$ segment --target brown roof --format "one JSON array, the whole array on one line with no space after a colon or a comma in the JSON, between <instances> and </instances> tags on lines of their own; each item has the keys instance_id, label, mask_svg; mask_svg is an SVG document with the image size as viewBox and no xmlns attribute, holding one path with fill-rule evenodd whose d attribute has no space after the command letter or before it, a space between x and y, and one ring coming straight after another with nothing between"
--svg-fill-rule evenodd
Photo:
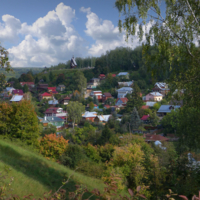
<instances>
[{"instance_id":1,"label":"brown roof","mask_svg":"<svg viewBox=\"0 0 200 200\"><path fill-rule=\"evenodd\" d=\"M113 96L109 93L107 92L106 91L103 95L107 97L111 97Z\"/></svg>"},{"instance_id":2,"label":"brown roof","mask_svg":"<svg viewBox=\"0 0 200 200\"><path fill-rule=\"evenodd\" d=\"M145 141L168 141L169 139L163 136L159 135L157 135L147 134L146 137Z\"/></svg>"}]
</instances>

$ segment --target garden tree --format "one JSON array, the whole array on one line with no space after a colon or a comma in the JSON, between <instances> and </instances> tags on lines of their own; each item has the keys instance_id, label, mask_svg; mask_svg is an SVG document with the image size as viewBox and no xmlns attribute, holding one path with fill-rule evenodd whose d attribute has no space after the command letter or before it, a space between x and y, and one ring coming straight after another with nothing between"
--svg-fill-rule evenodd
<instances>
[{"instance_id":1,"label":"garden tree","mask_svg":"<svg viewBox=\"0 0 200 200\"><path fill-rule=\"evenodd\" d=\"M68 113L68 119L71 120L72 120L73 130L74 128L75 123L79 123L82 117L82 114L85 110L85 106L80 103L76 101L70 101L69 104L68 104L66 109Z\"/></svg>"},{"instance_id":2,"label":"garden tree","mask_svg":"<svg viewBox=\"0 0 200 200\"><path fill-rule=\"evenodd\" d=\"M50 124L46 127L44 127L46 128L42 130L41 135L43 137L46 135L48 135L56 133L56 127L51 124Z\"/></svg>"},{"instance_id":3,"label":"garden tree","mask_svg":"<svg viewBox=\"0 0 200 200\"><path fill-rule=\"evenodd\" d=\"M157 126L159 123L159 118L156 113L155 111L151 113L149 119L152 125L153 126Z\"/></svg>"},{"instance_id":4,"label":"garden tree","mask_svg":"<svg viewBox=\"0 0 200 200\"><path fill-rule=\"evenodd\" d=\"M54 76L52 72L53 71L50 71L49 76L49 81L53 81L54 77Z\"/></svg>"},{"instance_id":5,"label":"garden tree","mask_svg":"<svg viewBox=\"0 0 200 200\"><path fill-rule=\"evenodd\" d=\"M77 128L76 126L74 130L66 130L65 137L64 135L65 139L66 139L70 141L70 143L81 145L87 145L88 143L95 144L96 144L96 141L100 136L99 132L97 132L95 127L90 124L87 125L89 126L85 126L82 128Z\"/></svg>"},{"instance_id":6,"label":"garden tree","mask_svg":"<svg viewBox=\"0 0 200 200\"><path fill-rule=\"evenodd\" d=\"M35 84L39 83L39 80L37 76L35 79Z\"/></svg>"},{"instance_id":7,"label":"garden tree","mask_svg":"<svg viewBox=\"0 0 200 200\"><path fill-rule=\"evenodd\" d=\"M26 93L30 90L29 89L27 85L25 84L23 88L23 92Z\"/></svg>"},{"instance_id":8,"label":"garden tree","mask_svg":"<svg viewBox=\"0 0 200 200\"><path fill-rule=\"evenodd\" d=\"M115 99L113 98L108 98L107 100L106 98L105 104L107 105L114 106L115 104Z\"/></svg>"},{"instance_id":9,"label":"garden tree","mask_svg":"<svg viewBox=\"0 0 200 200\"><path fill-rule=\"evenodd\" d=\"M176 129L177 131L178 115L178 110L174 111L173 109L170 113L166 113L168 114L164 116L161 121L161 125L162 125L164 129L163 130L165 134L170 133L175 133Z\"/></svg>"},{"instance_id":10,"label":"garden tree","mask_svg":"<svg viewBox=\"0 0 200 200\"><path fill-rule=\"evenodd\" d=\"M44 82L47 82L47 78L48 77L44 76L43 77Z\"/></svg>"},{"instance_id":11,"label":"garden tree","mask_svg":"<svg viewBox=\"0 0 200 200\"><path fill-rule=\"evenodd\" d=\"M93 103L97 105L99 105L99 102L95 94L93 97Z\"/></svg>"},{"instance_id":12,"label":"garden tree","mask_svg":"<svg viewBox=\"0 0 200 200\"><path fill-rule=\"evenodd\" d=\"M0 105L0 109L1 117L0 115L1 121L1 133L10 137L14 138L18 138L23 141L25 141L29 144L31 144L36 143L39 136L39 128L37 116L32 105L30 101L25 100L18 103L12 103L11 105L7 105L7 103L3 103Z\"/></svg>"},{"instance_id":13,"label":"garden tree","mask_svg":"<svg viewBox=\"0 0 200 200\"><path fill-rule=\"evenodd\" d=\"M89 109L91 112L94 108L94 104L95 103L91 102L89 104Z\"/></svg>"},{"instance_id":14,"label":"garden tree","mask_svg":"<svg viewBox=\"0 0 200 200\"><path fill-rule=\"evenodd\" d=\"M184 103L183 114L187 113L187 117L193 113L197 118L190 116L190 119L194 119L191 125L190 120L186 121L183 126L179 126L185 129L178 129L178 134L183 138L179 141L187 140L183 133L188 134L187 130L192 130L193 134L190 137L194 136L193 141L199 143L200 141L198 135L198 128L194 129L193 123L198 125L200 120L200 115L198 115L200 104L200 70L199 66L200 58L200 48L196 46L200 44L200 27L199 23L200 17L200 5L197 1L191 0L165 0L165 7L159 7L159 0L140 1L134 0L127 1L121 0L117 0L115 4L121 14L125 17L123 22L119 19L119 28L126 31L127 38L131 35L138 34L142 41L144 34L146 39L143 43L143 55L145 59L146 66L150 69L153 76L159 78L159 74L164 74L170 72L168 82L171 83L171 90L178 89L186 89L183 95ZM145 27L149 26L148 31L144 31ZM139 31L137 28L139 23ZM154 51L152 48L153 44Z\"/></svg>"},{"instance_id":15,"label":"garden tree","mask_svg":"<svg viewBox=\"0 0 200 200\"><path fill-rule=\"evenodd\" d=\"M24 72L23 75L22 73L19 79L19 82L34 82L34 80L33 76L29 73L25 74Z\"/></svg>"},{"instance_id":16,"label":"garden tree","mask_svg":"<svg viewBox=\"0 0 200 200\"><path fill-rule=\"evenodd\" d=\"M6 51L6 49L1 46L1 43L0 46L0 56L1 54L0 59L0 68L2 68L6 71L8 72L13 70L12 69L9 61L7 60L9 60L8 57L8 51Z\"/></svg>"},{"instance_id":17,"label":"garden tree","mask_svg":"<svg viewBox=\"0 0 200 200\"><path fill-rule=\"evenodd\" d=\"M132 130L137 130L142 123L142 122L135 107L134 108L131 114L130 119L130 125Z\"/></svg>"},{"instance_id":18,"label":"garden tree","mask_svg":"<svg viewBox=\"0 0 200 200\"><path fill-rule=\"evenodd\" d=\"M55 133L53 134L54 133L46 135L40 140L40 153L44 155L44 156L48 158L52 158L57 160L64 152L68 144L68 140L66 140L61 136L57 136Z\"/></svg>"},{"instance_id":19,"label":"garden tree","mask_svg":"<svg viewBox=\"0 0 200 200\"><path fill-rule=\"evenodd\" d=\"M153 110L158 111L161 105L160 102L156 102L153 106Z\"/></svg>"},{"instance_id":20,"label":"garden tree","mask_svg":"<svg viewBox=\"0 0 200 200\"><path fill-rule=\"evenodd\" d=\"M0 92L4 91L3 90L6 86L7 85L6 78L5 74L1 73L0 76Z\"/></svg>"},{"instance_id":21,"label":"garden tree","mask_svg":"<svg viewBox=\"0 0 200 200\"><path fill-rule=\"evenodd\" d=\"M125 110L126 108L126 112L129 113L133 111L134 107L136 107L136 109L140 109L140 108L143 104L142 98L140 97L140 93L141 93L140 89L137 85L137 83L136 85L134 82L133 91L131 95L129 95L127 104Z\"/></svg>"},{"instance_id":22,"label":"garden tree","mask_svg":"<svg viewBox=\"0 0 200 200\"><path fill-rule=\"evenodd\" d=\"M84 94L84 89L86 88L87 84L87 80L84 76L84 75L81 71L77 71L74 75L73 77L74 81L74 83L76 87L81 94L82 97Z\"/></svg>"},{"instance_id":23,"label":"garden tree","mask_svg":"<svg viewBox=\"0 0 200 200\"><path fill-rule=\"evenodd\" d=\"M107 123L102 131L102 134L98 141L97 140L97 144L104 145L109 142L110 137L111 139L112 132L109 128L108 125Z\"/></svg>"}]
</instances>

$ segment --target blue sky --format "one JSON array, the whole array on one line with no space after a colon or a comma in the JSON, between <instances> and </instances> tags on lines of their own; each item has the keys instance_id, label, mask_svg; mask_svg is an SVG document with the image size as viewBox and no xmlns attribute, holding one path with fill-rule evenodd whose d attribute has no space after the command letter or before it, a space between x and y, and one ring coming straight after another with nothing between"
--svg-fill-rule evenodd
<instances>
[{"instance_id":1,"label":"blue sky","mask_svg":"<svg viewBox=\"0 0 200 200\"><path fill-rule=\"evenodd\" d=\"M115 0L65 0L61 1L55 0L5 0L0 7L0 39L1 45L5 47L9 52L10 61L13 67L41 67L55 65L61 62L65 62L70 59L73 54L76 57L99 56L107 51L115 48L121 46L134 48L139 45L138 38L134 37L133 42L125 43L125 33L119 33L117 25L119 17L119 14L117 10L114 6Z\"/></svg>"}]
</instances>

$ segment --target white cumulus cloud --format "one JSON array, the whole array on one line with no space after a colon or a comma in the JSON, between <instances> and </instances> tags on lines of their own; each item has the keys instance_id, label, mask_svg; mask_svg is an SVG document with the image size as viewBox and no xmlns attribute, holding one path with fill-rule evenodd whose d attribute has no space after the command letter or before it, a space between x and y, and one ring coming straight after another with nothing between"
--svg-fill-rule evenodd
<instances>
[{"instance_id":1,"label":"white cumulus cloud","mask_svg":"<svg viewBox=\"0 0 200 200\"><path fill-rule=\"evenodd\" d=\"M75 19L75 12L76 11L60 2L54 10L50 11L43 17L41 17L34 22L33 24L29 25L26 23L22 23L17 19L12 16L7 18L3 16L4 18L4 24L0 26L4 32L10 30L6 27L11 27L12 30L10 40L18 37L18 34L24 35L25 38L18 45L8 49L10 57L11 65L14 67L34 67L49 66L57 64L60 62L66 62L73 55L80 56L84 56L88 53L85 46L85 42L82 38L76 31L72 25L72 21ZM5 40L9 40L6 37ZM19 23L14 23L14 21L17 22ZM1 34L0 37L1 40Z\"/></svg>"}]
</instances>

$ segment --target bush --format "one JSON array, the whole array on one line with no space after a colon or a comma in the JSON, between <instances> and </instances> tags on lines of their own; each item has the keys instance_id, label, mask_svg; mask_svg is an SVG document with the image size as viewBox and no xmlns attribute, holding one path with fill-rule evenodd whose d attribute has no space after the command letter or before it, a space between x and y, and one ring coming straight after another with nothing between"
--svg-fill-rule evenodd
<instances>
[{"instance_id":1,"label":"bush","mask_svg":"<svg viewBox=\"0 0 200 200\"><path fill-rule=\"evenodd\" d=\"M82 147L76 144L69 144L63 153L60 157L60 160L62 164L69 167L73 169L78 166L79 161L85 159L86 157L85 155Z\"/></svg>"},{"instance_id":2,"label":"bush","mask_svg":"<svg viewBox=\"0 0 200 200\"><path fill-rule=\"evenodd\" d=\"M61 136L56 136L56 134L49 134L51 135L47 135L40 140L40 153L46 157L50 158L57 159L62 155L68 144L68 140L66 140Z\"/></svg>"}]
</instances>

